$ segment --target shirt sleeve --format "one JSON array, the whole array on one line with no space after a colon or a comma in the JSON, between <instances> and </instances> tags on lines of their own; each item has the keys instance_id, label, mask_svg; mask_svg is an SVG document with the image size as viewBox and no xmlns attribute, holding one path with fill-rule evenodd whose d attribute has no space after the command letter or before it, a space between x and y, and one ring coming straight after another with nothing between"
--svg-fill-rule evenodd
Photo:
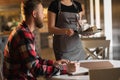
<instances>
[{"instance_id":1,"label":"shirt sleeve","mask_svg":"<svg viewBox=\"0 0 120 80\"><path fill-rule=\"evenodd\" d=\"M35 39L31 38L30 34L25 33L24 37L25 35L25 37L26 38L22 39L19 45L19 49L21 56L23 64L26 65L28 72L34 76L35 77L40 76L38 75L42 75L46 77L50 77L54 75L55 75L60 71L60 74L64 74L66 72L65 68L61 68L61 70L60 68L56 68L53 64L54 62L51 60L42 59L39 57L37 55L35 51L34 44L34 40Z\"/></svg>"},{"instance_id":2,"label":"shirt sleeve","mask_svg":"<svg viewBox=\"0 0 120 80\"><path fill-rule=\"evenodd\" d=\"M34 64L33 64L31 69L30 72L36 77L40 75L42 75L48 78L49 77L51 77L58 74L59 72L60 74L58 75L62 74L66 74L67 73L66 70L66 66L61 65L61 68L57 67L56 68L53 64L53 61L44 59L38 58Z\"/></svg>"},{"instance_id":3,"label":"shirt sleeve","mask_svg":"<svg viewBox=\"0 0 120 80\"><path fill-rule=\"evenodd\" d=\"M58 10L59 12L58 7L58 1L52 1L49 6L48 8L48 12L49 11L53 12L57 14Z\"/></svg>"},{"instance_id":4,"label":"shirt sleeve","mask_svg":"<svg viewBox=\"0 0 120 80\"><path fill-rule=\"evenodd\" d=\"M78 11L81 12L82 10L82 8L81 3L80 3L76 1L74 1L78 8Z\"/></svg>"},{"instance_id":5,"label":"shirt sleeve","mask_svg":"<svg viewBox=\"0 0 120 80\"><path fill-rule=\"evenodd\" d=\"M45 60L45 59L38 58L32 66L32 69L31 67L30 71L32 74L33 75L36 77L40 75L47 77L50 77L57 74L59 71L59 69L53 66L53 61L49 60Z\"/></svg>"}]
</instances>

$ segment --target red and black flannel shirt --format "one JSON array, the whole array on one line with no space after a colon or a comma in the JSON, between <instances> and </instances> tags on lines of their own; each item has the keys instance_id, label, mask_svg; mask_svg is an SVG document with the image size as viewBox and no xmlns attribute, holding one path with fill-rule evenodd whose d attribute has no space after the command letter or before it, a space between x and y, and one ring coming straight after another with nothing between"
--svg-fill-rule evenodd
<instances>
[{"instance_id":1,"label":"red and black flannel shirt","mask_svg":"<svg viewBox=\"0 0 120 80\"><path fill-rule=\"evenodd\" d=\"M4 62L3 69L4 67L3 73L4 71L4 76L9 80L36 80L36 76L37 77L40 75L44 75L42 76L48 77L52 76L58 73L59 71L62 74L66 73L66 69L64 67L60 69L57 68L53 66L53 61L49 60L42 59L39 57L38 56L35 51L35 41L33 33L31 32L25 23L24 21L23 23L14 30L13 30L8 39L8 41L5 47L4 52ZM28 66L29 64L29 68Z\"/></svg>"}]
</instances>

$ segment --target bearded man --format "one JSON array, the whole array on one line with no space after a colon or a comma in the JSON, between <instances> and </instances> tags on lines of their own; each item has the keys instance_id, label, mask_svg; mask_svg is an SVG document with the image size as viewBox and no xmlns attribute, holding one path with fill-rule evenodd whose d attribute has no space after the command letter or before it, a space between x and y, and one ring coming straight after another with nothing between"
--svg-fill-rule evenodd
<instances>
[{"instance_id":1,"label":"bearded man","mask_svg":"<svg viewBox=\"0 0 120 80\"><path fill-rule=\"evenodd\" d=\"M38 29L39 28L43 27L43 16L44 18L43 11L43 7L40 0L25 0L23 8L24 13L25 17L25 19L17 28L13 30L9 36L7 43L4 50L4 59L3 70L4 78L6 78L8 80L36 80L36 78L40 75L47 76L45 77L50 77L59 73L59 74L63 74L68 72L71 71L69 70L61 64L63 63L67 63L67 60L63 60L55 61L43 59L39 56L37 54L35 50L35 40L33 32L37 26ZM74 69L71 70L72 72Z\"/></svg>"}]
</instances>

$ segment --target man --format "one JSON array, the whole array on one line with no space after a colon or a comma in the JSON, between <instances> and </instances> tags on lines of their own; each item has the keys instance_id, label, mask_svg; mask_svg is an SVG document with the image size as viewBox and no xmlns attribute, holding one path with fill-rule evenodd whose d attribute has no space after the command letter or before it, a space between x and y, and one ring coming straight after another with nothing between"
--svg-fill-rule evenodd
<instances>
[{"instance_id":1,"label":"man","mask_svg":"<svg viewBox=\"0 0 120 80\"><path fill-rule=\"evenodd\" d=\"M4 71L4 77L8 79L6 80L36 80L36 77L40 76L38 75L43 75L47 77L50 77L59 73L59 74L63 74L72 71L76 70L74 68L70 70L66 69L67 68L62 65L63 62L67 62L66 60L62 60L54 62L50 60L41 59L36 53L35 50L35 43L34 36L32 32L34 31L36 27L41 28L43 25L43 21L42 21L44 16L43 15L43 7L40 0L26 0L24 3L24 5L23 10L24 8L25 22L24 20L20 26L19 26L14 30L13 30L8 39L8 41L4 50L4 64L3 69L4 67L3 73ZM74 65L72 66L74 67Z\"/></svg>"}]
</instances>

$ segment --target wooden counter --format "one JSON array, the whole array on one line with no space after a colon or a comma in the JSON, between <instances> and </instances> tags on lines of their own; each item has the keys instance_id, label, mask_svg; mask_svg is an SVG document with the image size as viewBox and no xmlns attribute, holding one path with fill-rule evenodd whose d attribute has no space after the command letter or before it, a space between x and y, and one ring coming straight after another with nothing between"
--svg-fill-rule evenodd
<instances>
[{"instance_id":1,"label":"wooden counter","mask_svg":"<svg viewBox=\"0 0 120 80\"><path fill-rule=\"evenodd\" d=\"M104 36L100 37L87 37L83 38L82 36L81 40L105 40L107 38Z\"/></svg>"}]
</instances>

